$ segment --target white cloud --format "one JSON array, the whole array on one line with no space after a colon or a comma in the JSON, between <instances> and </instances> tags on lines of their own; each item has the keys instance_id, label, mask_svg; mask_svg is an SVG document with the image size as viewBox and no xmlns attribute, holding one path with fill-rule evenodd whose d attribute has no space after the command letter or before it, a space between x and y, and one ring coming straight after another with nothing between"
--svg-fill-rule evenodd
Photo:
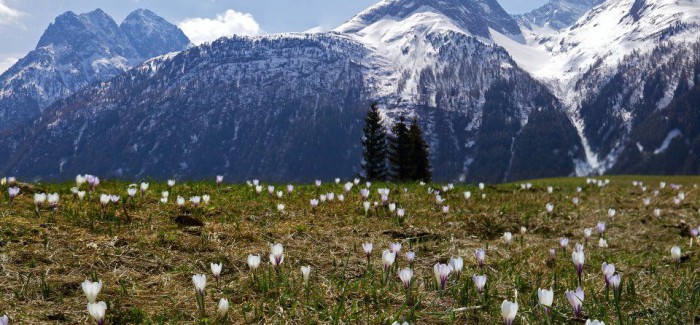
<instances>
[{"instance_id":1,"label":"white cloud","mask_svg":"<svg viewBox=\"0 0 700 325\"><path fill-rule=\"evenodd\" d=\"M4 72L17 62L20 59L13 57L0 57L0 74L4 73Z\"/></svg>"},{"instance_id":2,"label":"white cloud","mask_svg":"<svg viewBox=\"0 0 700 325\"><path fill-rule=\"evenodd\" d=\"M229 9L225 13L217 15L215 19L203 18L187 18L178 25L194 44L198 45L206 42L210 42L222 37L227 36L239 35L246 36L252 36L260 34L261 30L259 25L251 14L238 12L234 10Z\"/></svg>"},{"instance_id":3,"label":"white cloud","mask_svg":"<svg viewBox=\"0 0 700 325\"><path fill-rule=\"evenodd\" d=\"M23 13L14 9L13 9L6 5L4 0L0 0L0 25L5 24L7 24L15 22L22 14Z\"/></svg>"}]
</instances>

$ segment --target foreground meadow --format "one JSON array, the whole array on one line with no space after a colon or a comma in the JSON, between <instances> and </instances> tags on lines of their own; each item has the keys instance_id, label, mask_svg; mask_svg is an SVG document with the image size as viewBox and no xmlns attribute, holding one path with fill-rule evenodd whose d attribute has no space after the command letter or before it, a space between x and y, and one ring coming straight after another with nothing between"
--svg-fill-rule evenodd
<instances>
[{"instance_id":1,"label":"foreground meadow","mask_svg":"<svg viewBox=\"0 0 700 325\"><path fill-rule=\"evenodd\" d=\"M426 184L367 184L353 180L309 185L219 184L213 182L131 184L104 180L98 185L83 184L75 191L76 183L52 184L4 183L0 200L0 315L8 314L10 324L78 323L131 324L199 323L204 324L285 323L442 324L460 323L569 324L597 320L610 324L693 324L700 314L699 244L692 242L700 224L699 177L609 177L609 182L583 179L553 179L495 186Z\"/></svg>"}]
</instances>

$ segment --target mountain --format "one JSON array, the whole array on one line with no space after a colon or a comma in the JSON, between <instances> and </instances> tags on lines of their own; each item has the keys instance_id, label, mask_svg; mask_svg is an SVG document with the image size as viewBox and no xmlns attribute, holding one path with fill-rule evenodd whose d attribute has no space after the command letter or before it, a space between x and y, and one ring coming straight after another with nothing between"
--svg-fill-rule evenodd
<instances>
[{"instance_id":1,"label":"mountain","mask_svg":"<svg viewBox=\"0 0 700 325\"><path fill-rule=\"evenodd\" d=\"M2 172L28 177L63 178L87 172L108 176L165 178L172 177L202 178L217 172L235 181L257 177L272 181L307 181L315 178L352 177L359 171L361 155L360 140L364 114L372 101L379 101L387 126L400 116L418 117L428 139L434 176L441 180L463 179L496 182L533 177L573 175L585 160L583 147L563 105L545 86L519 67L506 51L492 41L495 37L523 38L517 23L493 0L391 0L372 6L332 32L225 38L172 55L153 59L107 82L95 84L56 103L28 126L0 140L0 157L5 157Z\"/></svg>"},{"instance_id":2,"label":"mountain","mask_svg":"<svg viewBox=\"0 0 700 325\"><path fill-rule=\"evenodd\" d=\"M538 34L547 34L564 29L574 24L578 19L592 8L604 2L606 0L551 0L548 3L527 13L514 16L523 30L529 31L533 31Z\"/></svg>"},{"instance_id":3,"label":"mountain","mask_svg":"<svg viewBox=\"0 0 700 325\"><path fill-rule=\"evenodd\" d=\"M614 172L619 173L637 172L643 170L649 173L671 173L673 169L665 168L657 152L655 159L636 159L651 148L660 148L670 134L677 140L692 142L693 134L673 132L660 127L652 132L647 129L650 125L658 126L657 119L667 119L666 124L673 119L674 110L669 104L682 98L693 98L688 93L696 85L698 57L697 53L700 31L700 5L694 0L608 0L584 14L576 23L553 34L547 33L529 39L526 45L500 38L498 43L507 48L518 64L528 70L533 76L546 83L569 110L570 119L574 121L586 151L590 173ZM693 155L693 150L687 150L685 156L675 158L684 161ZM679 167L676 171L680 173L689 169ZM642 137L642 129L649 134Z\"/></svg>"},{"instance_id":4,"label":"mountain","mask_svg":"<svg viewBox=\"0 0 700 325\"><path fill-rule=\"evenodd\" d=\"M183 49L190 43L180 30L149 11L139 10L129 15L120 28L109 15L99 9L88 13L82 14L67 12L57 17L40 38L36 48L0 76L0 130L10 128L36 117L47 107L57 100L68 96L92 83L106 81L152 57Z\"/></svg>"}]
</instances>

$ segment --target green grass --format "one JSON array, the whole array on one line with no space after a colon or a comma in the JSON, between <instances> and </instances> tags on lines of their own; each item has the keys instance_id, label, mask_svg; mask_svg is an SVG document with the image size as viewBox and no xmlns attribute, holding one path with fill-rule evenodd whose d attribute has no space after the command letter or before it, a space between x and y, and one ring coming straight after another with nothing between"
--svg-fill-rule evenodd
<instances>
[{"instance_id":1,"label":"green grass","mask_svg":"<svg viewBox=\"0 0 700 325\"><path fill-rule=\"evenodd\" d=\"M285 192L281 199L268 195L266 187L260 195L247 185L224 185L220 187L205 182L176 184L167 204L158 202L167 184L152 182L145 196L127 200L126 182L104 182L83 201L72 200L71 184L22 184L22 193L10 206L5 186L0 201L0 313L6 313L13 323L91 323L79 284L86 279L101 279L105 284L98 298L108 303L107 324L241 323L339 323L390 324L395 321L423 324L501 323L501 301L517 299L519 308L515 324L546 324L542 307L537 304L537 288L553 288L555 292L552 313L552 324L577 323L563 292L577 288L578 280L570 255L575 243L584 243L583 230L604 221L609 248L599 249L597 233L587 245L582 284L585 294L583 317L602 320L607 324L692 324L700 314L697 243L691 245L688 227L700 225L699 177L656 177L614 176L608 188L586 185L585 179L565 178L532 181L533 189L523 191L518 183L486 187L484 200L477 186L459 185L443 195L451 210L445 218L427 188L438 184L372 184L370 202L378 201L377 188L391 188L390 201L407 210L402 221L381 205L365 214L357 185L344 201L325 202L313 211L308 201L322 193L343 193L342 184L324 183L320 190L312 185L297 185L291 196L281 184L276 188ZM466 263L459 281L451 274L444 292L437 291L432 265L461 255ZM606 290L601 271L601 262L614 263L624 282L618 298ZM486 293L480 298L472 281L472 274L481 274L474 257L475 248L487 248ZM385 282L381 262L381 252L393 242L402 242L403 248ZM44 206L37 214L32 201L32 191L61 194L61 201L55 212ZM208 274L204 317L199 313L191 277L197 273ZM283 243L286 257L279 273L270 268L268 256L271 243ZM211 194L210 204L179 209L174 198ZM660 180L682 184L687 199L677 206L672 199L679 192L667 188L654 198ZM395 272L409 266L415 271L409 296ZM100 193L121 195L120 207L110 205L104 213L99 204ZM232 304L226 319L217 319L216 308L219 298L227 298ZM262 262L254 277L246 264L248 254L261 254ZM215 282L208 268L211 261L224 263L221 281ZM674 244L682 248L683 258L680 264L672 262L669 251ZM300 266L312 266L310 286L302 285ZM361 250L362 242L374 242L370 266ZM203 227L178 224L184 215L203 221ZM408 249L417 252L412 266L402 256ZM571 240L566 252L559 247L558 238L567 237ZM515 235L509 246L500 239L506 230ZM632 187L632 180L644 181L649 190ZM607 215L608 207L618 210L613 221ZM547 202L556 205L552 215L545 212ZM473 193L471 200L464 200L462 193L467 190ZM556 248L556 258L550 261L548 249ZM644 196L652 199L649 207L642 206ZM574 195L582 199L579 206L572 205ZM283 213L277 211L278 202L287 205ZM652 215L655 208L663 209L660 218ZM523 237L518 233L521 225L529 230ZM554 194L548 194L545 186L555 186Z\"/></svg>"}]
</instances>

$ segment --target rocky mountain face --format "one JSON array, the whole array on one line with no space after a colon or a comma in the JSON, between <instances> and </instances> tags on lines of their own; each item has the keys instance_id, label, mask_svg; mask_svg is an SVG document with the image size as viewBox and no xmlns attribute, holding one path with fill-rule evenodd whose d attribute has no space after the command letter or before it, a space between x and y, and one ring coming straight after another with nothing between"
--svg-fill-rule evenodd
<instances>
[{"instance_id":1,"label":"rocky mountain face","mask_svg":"<svg viewBox=\"0 0 700 325\"><path fill-rule=\"evenodd\" d=\"M47 29L40 39L35 49L0 76L0 130L11 128L37 117L47 107L59 99L64 98L93 83L108 80L152 57L184 49L190 42L178 28L149 11L141 10L134 12L119 27L109 15L99 9L89 13L79 14L67 12L59 16Z\"/></svg>"},{"instance_id":2,"label":"rocky mountain face","mask_svg":"<svg viewBox=\"0 0 700 325\"><path fill-rule=\"evenodd\" d=\"M385 1L372 7L334 31L326 34L288 34L249 38L235 37L189 49L175 56L153 59L110 81L90 87L57 103L23 133L19 133L1 147L12 148L3 171L9 174L62 178L86 171L107 176L140 177L205 177L216 172L236 181L256 177L280 181L298 181L356 175L361 159L360 139L364 115L371 101L380 101L387 125L400 116L418 116L430 145L435 178L442 180L462 179L495 182L524 178L574 174L584 155L575 130L559 101L541 84L517 66L506 51L491 42L491 33L520 35L517 23L494 1L460 0L422 1Z\"/></svg>"}]
</instances>

